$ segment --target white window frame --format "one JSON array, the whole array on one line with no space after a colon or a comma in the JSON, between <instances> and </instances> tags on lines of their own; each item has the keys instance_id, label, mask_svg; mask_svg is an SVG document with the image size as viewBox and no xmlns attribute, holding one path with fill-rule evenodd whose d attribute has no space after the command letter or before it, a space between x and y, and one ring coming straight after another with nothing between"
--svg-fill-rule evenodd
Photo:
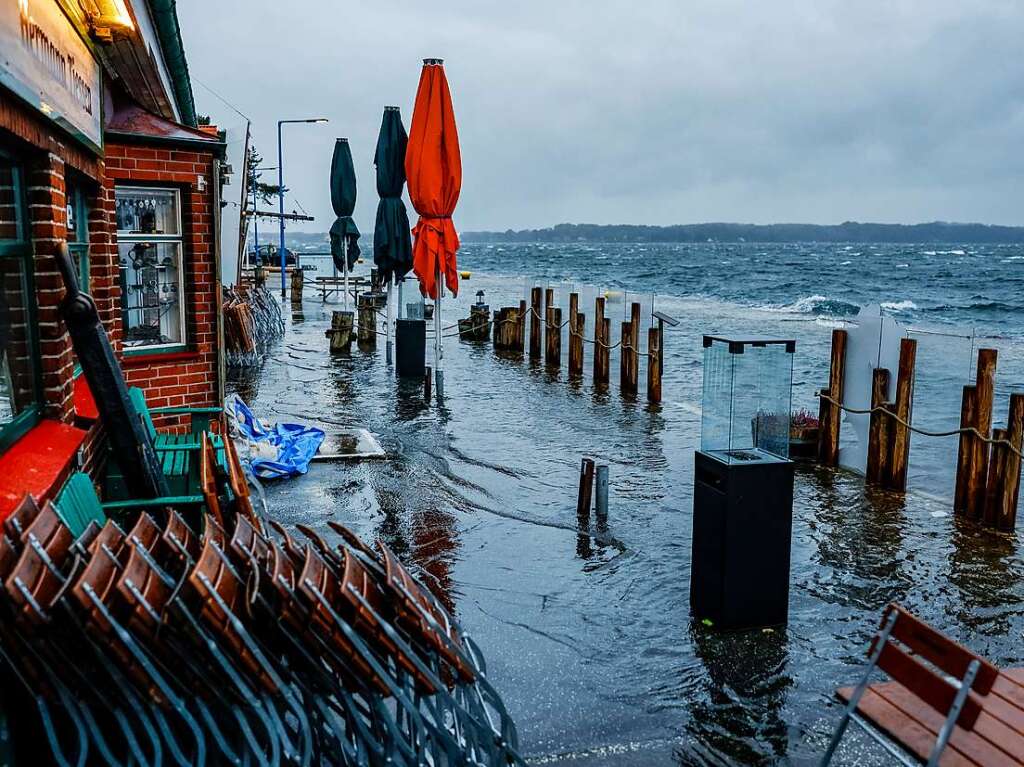
<instances>
[{"instance_id":1,"label":"white window frame","mask_svg":"<svg viewBox=\"0 0 1024 767\"><path fill-rule=\"evenodd\" d=\"M180 261L178 270L179 322L181 333L181 340L163 344L129 345L125 343L123 349L130 354L139 354L183 347L189 345L185 306L186 302L185 255L185 235L183 225L181 190L175 187L154 185L150 186L134 184L115 184L115 212L118 195L136 192L150 193L155 191L162 192L170 192L174 194L177 219L177 233L172 235L164 234L143 234L117 229L118 267L120 271L120 243L145 242L153 242L177 244ZM120 307L123 312L127 297L122 293Z\"/></svg>"}]
</instances>

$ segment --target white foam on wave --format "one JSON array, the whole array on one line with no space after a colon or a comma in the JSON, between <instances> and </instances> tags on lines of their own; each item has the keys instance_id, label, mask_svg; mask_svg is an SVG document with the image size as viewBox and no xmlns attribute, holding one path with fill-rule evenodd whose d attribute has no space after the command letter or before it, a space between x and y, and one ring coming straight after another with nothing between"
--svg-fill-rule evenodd
<instances>
[{"instance_id":1,"label":"white foam on wave","mask_svg":"<svg viewBox=\"0 0 1024 767\"><path fill-rule=\"evenodd\" d=\"M899 312L900 311L905 311L916 310L918 307L912 300L904 300L903 301L893 302L884 302L880 303L880 307L886 310Z\"/></svg>"},{"instance_id":2,"label":"white foam on wave","mask_svg":"<svg viewBox=\"0 0 1024 767\"><path fill-rule=\"evenodd\" d=\"M903 263L902 264L898 264L895 268L909 268L909 263Z\"/></svg>"},{"instance_id":3,"label":"white foam on wave","mask_svg":"<svg viewBox=\"0 0 1024 767\"><path fill-rule=\"evenodd\" d=\"M844 266L852 264L852 261L848 260L847 260L840 263L840 266Z\"/></svg>"}]
</instances>

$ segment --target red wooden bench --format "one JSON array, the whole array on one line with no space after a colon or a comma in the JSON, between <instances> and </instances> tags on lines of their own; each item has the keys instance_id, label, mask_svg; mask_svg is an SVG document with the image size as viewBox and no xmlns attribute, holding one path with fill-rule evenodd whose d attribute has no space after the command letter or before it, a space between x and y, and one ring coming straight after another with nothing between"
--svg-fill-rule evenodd
<instances>
[{"instance_id":1,"label":"red wooden bench","mask_svg":"<svg viewBox=\"0 0 1024 767\"><path fill-rule=\"evenodd\" d=\"M890 604L884 613L880 630L868 648L869 664L859 685L837 689L837 696L848 703L821 764L828 765L850 721L855 722L902 763L937 765L1024 765L1024 669L1002 670L929 626L898 605ZM876 667L886 673L892 681L871 683L870 678Z\"/></svg>"}]
</instances>

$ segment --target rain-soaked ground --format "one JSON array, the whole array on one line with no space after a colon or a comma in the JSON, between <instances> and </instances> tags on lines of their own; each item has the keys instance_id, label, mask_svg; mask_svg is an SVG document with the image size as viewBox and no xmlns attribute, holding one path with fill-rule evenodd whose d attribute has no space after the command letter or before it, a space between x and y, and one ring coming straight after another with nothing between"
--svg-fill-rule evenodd
<instances>
[{"instance_id":1,"label":"rain-soaked ground","mask_svg":"<svg viewBox=\"0 0 1024 767\"><path fill-rule=\"evenodd\" d=\"M866 645L885 604L895 599L1000 665L1024 665L1024 568L1018 538L979 531L949 515L952 468L944 458L911 467L913 492L905 496L866 489L860 476L805 465L796 470L790 621L786 629L721 635L691 621L688 612L693 468L700 433L701 333L782 333L798 339L793 401L809 407L827 364L828 328L704 302L662 299L658 306L683 320L668 334L664 405L622 400L616 387L595 392L588 375L578 384L528 361L498 358L490 348L446 339L446 398L424 402L421 383L397 384L382 351L330 358L324 333L334 307L307 293L303 312L286 312L289 327L260 370L234 374L233 386L264 419L311 423L326 430L361 425L378 435L389 457L372 463L314 465L307 476L266 487L271 514L285 524L305 522L325 531L328 519L344 522L366 538L381 537L428 580L486 652L491 677L519 725L522 750L536 764L599 765L811 762L820 756L840 713L831 693L860 674ZM586 454L611 466L610 519L607 539L579 538L574 527L579 459ZM476 273L457 302L445 301L446 325L463 315L477 288L485 288L492 307L517 303L522 287ZM884 763L882 752L853 731L838 755L840 763ZM936 423L955 421L954 413L933 413Z\"/></svg>"}]
</instances>

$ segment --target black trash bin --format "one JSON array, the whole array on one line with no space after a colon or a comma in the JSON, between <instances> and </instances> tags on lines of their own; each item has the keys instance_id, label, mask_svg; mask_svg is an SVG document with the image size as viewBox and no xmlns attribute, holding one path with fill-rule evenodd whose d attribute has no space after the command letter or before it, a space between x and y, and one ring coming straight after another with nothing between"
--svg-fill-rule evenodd
<instances>
[{"instance_id":1,"label":"black trash bin","mask_svg":"<svg viewBox=\"0 0 1024 767\"><path fill-rule=\"evenodd\" d=\"M425 374L426 324L424 319L397 319L396 324L395 351L396 355L396 375L400 378L413 378L422 380Z\"/></svg>"}]
</instances>

